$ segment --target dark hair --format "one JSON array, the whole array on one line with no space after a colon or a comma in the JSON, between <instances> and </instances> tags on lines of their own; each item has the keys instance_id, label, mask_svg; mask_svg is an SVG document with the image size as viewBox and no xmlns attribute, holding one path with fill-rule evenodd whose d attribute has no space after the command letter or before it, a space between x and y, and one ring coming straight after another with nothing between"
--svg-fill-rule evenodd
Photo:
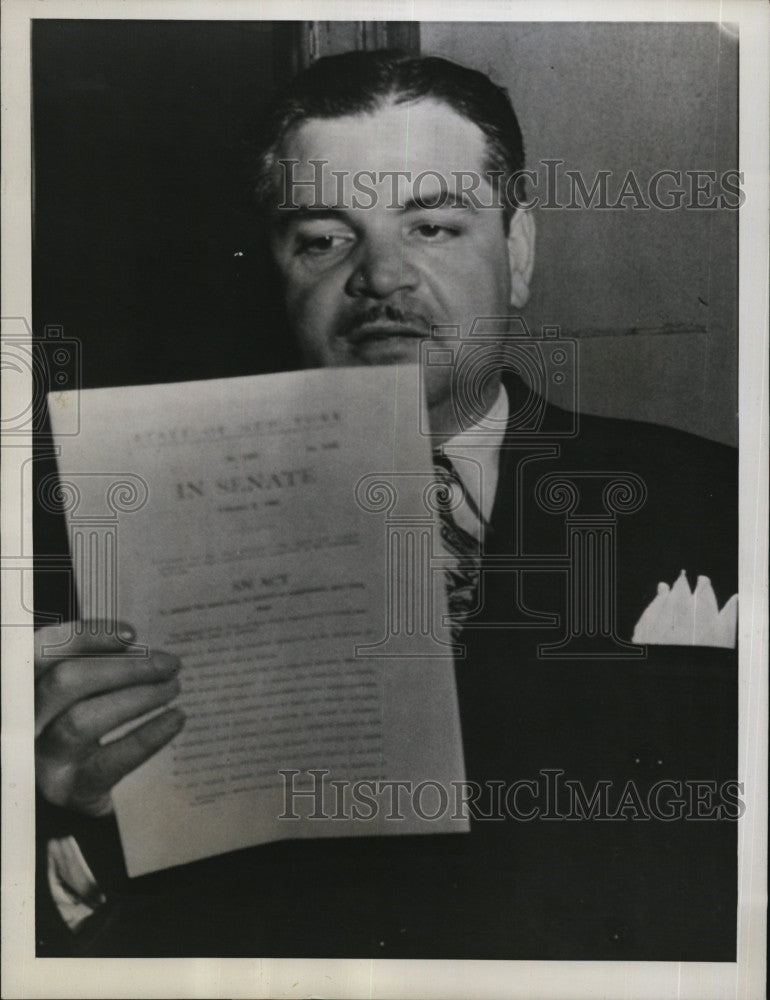
<instances>
[{"instance_id":1,"label":"dark hair","mask_svg":"<svg viewBox=\"0 0 770 1000\"><path fill-rule=\"evenodd\" d=\"M314 118L332 118L375 111L387 98L398 104L427 97L441 101L478 126L486 137L488 151L484 170L502 172L497 182L502 198L506 228L517 206L516 193L518 183L508 184L506 180L524 169L524 149L520 127L507 92L492 82L485 74L439 57L422 57L396 50L356 51L320 59L299 75L282 91L268 108L262 123L257 160L257 197L261 207L266 207L275 196L273 171L277 147L286 133L303 121Z\"/></svg>"}]
</instances>

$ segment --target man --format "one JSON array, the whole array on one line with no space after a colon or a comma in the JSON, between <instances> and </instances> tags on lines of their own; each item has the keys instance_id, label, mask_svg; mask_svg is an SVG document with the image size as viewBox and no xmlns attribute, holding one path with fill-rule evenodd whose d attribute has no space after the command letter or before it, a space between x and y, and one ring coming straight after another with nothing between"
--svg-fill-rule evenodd
<instances>
[{"instance_id":1,"label":"man","mask_svg":"<svg viewBox=\"0 0 770 1000\"><path fill-rule=\"evenodd\" d=\"M735 828L728 823L688 824L667 813L651 821L637 799L657 778L730 780L735 768L736 694L730 650L678 648L641 659L631 633L660 581L674 581L681 571L710 576L721 606L735 591L736 486L732 453L682 433L587 417L574 437L563 413L540 399L530 420L532 393L520 378L529 349L513 319L526 302L534 259L534 217L520 207L523 144L511 103L484 75L447 62L388 53L354 54L319 61L278 99L264 125L257 183L292 330L308 366L420 363L427 341L455 343L443 328L457 329L477 363L422 365L433 445L451 459L475 455L478 478L466 473L457 524L489 561L470 567L476 594L455 615L466 648L456 675L468 776L482 788L470 836L391 837L275 844L128 882L122 875L111 817L110 788L180 732L185 720L173 706L104 748L98 739L119 725L172 702L179 690L179 663L170 650L143 660L93 656L115 648L97 633L82 639L81 656L36 661L37 766L42 818L48 818L50 883L61 904L79 905L71 948L83 954L563 958L730 958L734 924L720 907L736 881L730 864ZM561 771L591 792L599 781L635 789L600 822L568 823L581 814L548 798ZM506 816L494 807L496 793L514 788ZM478 319L494 322L481 342L472 340ZM486 419L485 447L473 451L474 435ZM682 893L693 894L691 906L676 907ZM51 634L38 632L40 650Z\"/></svg>"}]
</instances>

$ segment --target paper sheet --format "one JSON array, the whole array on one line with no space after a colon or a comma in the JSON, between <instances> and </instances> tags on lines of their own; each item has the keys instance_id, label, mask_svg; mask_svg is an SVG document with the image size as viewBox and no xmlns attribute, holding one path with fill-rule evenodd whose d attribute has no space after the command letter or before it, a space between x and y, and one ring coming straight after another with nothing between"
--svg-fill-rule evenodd
<instances>
[{"instance_id":1,"label":"paper sheet","mask_svg":"<svg viewBox=\"0 0 770 1000\"><path fill-rule=\"evenodd\" d=\"M431 468L429 441L418 434L416 367L325 370L170 385L91 390L80 394L82 434L61 440L60 478L76 485L81 499L68 515L82 617L113 617L133 623L140 641L183 658L181 706L188 722L175 741L115 787L114 798L129 874L135 875L276 838L466 831L468 821L442 801L442 791L465 779L449 631L440 625L446 606L441 573L422 577L434 585L415 603L402 593L421 556L428 558L434 528L424 502ZM62 394L50 398L53 428L72 402ZM428 782L416 800L410 791L395 789L388 781ZM118 507L115 523L98 519ZM387 519L397 511L397 532Z\"/></svg>"}]
</instances>

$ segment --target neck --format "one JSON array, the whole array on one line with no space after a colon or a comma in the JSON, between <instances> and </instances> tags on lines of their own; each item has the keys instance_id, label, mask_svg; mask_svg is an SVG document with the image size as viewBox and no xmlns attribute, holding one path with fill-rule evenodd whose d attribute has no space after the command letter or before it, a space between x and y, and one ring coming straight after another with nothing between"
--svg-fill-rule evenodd
<instances>
[{"instance_id":1,"label":"neck","mask_svg":"<svg viewBox=\"0 0 770 1000\"><path fill-rule=\"evenodd\" d=\"M465 392L459 401L465 405L457 405L458 401L455 392L429 405L428 414L431 430L432 445L434 449L465 430L474 423L481 421L488 413L498 398L501 382L500 378L498 374L486 380L482 388L480 400L475 398L475 394L470 392L463 386L458 387L456 392Z\"/></svg>"}]
</instances>

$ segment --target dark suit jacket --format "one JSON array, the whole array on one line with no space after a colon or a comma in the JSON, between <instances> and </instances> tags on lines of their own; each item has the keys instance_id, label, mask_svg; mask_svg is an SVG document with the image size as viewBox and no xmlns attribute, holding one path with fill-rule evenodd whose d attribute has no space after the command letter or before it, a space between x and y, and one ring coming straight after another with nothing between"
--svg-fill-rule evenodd
<instances>
[{"instance_id":1,"label":"dark suit jacket","mask_svg":"<svg viewBox=\"0 0 770 1000\"><path fill-rule=\"evenodd\" d=\"M470 834L359 838L275 843L131 880L122 871L113 821L84 821L41 806L42 846L49 829L74 829L110 900L76 938L58 931L42 887L39 953L139 956L292 956L522 959L735 960L737 877L735 807L718 819L603 818L474 820ZM548 407L537 435L510 426L501 455L499 485L486 546L487 555L538 555L538 561L483 573L483 612L465 631L466 653L456 671L468 779L480 782L545 781L543 770L564 771L559 780L579 781L589 795L598 782L608 782L612 810L631 780L643 805L651 787L661 780L716 782L713 800L697 808L704 814L721 802L721 789L737 772L737 653L731 649L648 646L646 658L627 658L628 648L597 637L603 658L589 657L591 643L557 659L541 647L559 643L567 633L569 592L568 537L599 515L598 533L615 532L610 577L615 601L615 637L626 642L660 580L672 584L681 571L710 577L720 605L737 590L737 461L733 450L675 430L583 415L577 437L558 437L563 414ZM645 503L635 512L609 517L600 493L610 474L631 473L644 485ZM570 512L548 509L544 476L577 474L582 504ZM556 622L513 627L525 613L556 615ZM551 811L570 813L563 801Z\"/></svg>"}]
</instances>

